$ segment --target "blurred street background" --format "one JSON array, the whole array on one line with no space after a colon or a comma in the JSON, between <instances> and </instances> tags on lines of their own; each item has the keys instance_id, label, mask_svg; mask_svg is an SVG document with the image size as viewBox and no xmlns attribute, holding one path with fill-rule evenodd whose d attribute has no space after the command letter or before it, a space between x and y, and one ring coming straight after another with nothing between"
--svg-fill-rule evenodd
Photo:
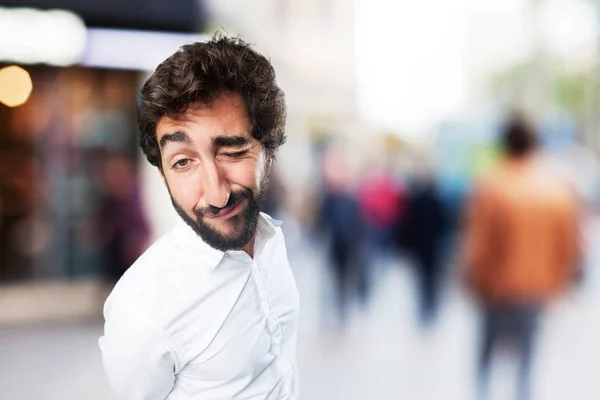
<instances>
[{"instance_id":1,"label":"blurred street background","mask_svg":"<svg viewBox=\"0 0 600 400\"><path fill-rule=\"evenodd\" d=\"M138 90L158 64L185 43L207 39L217 31L242 37L271 59L288 103L287 142L279 151L264 209L275 218L283 220L290 260L302 299L298 351L303 400L423 399L476 400L478 359L481 337L481 303L468 283L463 253L465 222L476 181L499 166L505 158L498 141L513 110L526 117L537 134L542 165L576 194L579 213L580 270L566 289L545 304L535 345L531 380L533 400L600 400L600 181L600 0L176 0L87 1L0 0L0 400L96 400L113 398L103 373L97 340L102 333L102 304L115 282L148 245L170 229L177 217L157 171L147 163L137 145L135 108ZM491 400L513 399L518 368L511 346L495 351L489 390Z\"/></svg>"}]
</instances>

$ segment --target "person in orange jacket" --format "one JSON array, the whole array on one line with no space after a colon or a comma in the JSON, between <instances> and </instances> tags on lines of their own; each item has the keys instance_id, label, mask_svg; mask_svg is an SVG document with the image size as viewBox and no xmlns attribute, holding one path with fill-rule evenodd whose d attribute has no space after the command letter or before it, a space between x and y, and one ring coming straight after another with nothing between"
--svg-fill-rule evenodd
<instances>
[{"instance_id":1,"label":"person in orange jacket","mask_svg":"<svg viewBox=\"0 0 600 400\"><path fill-rule=\"evenodd\" d=\"M485 397L492 353L498 340L513 339L520 354L520 367L518 398L522 400L529 399L529 380L535 339L540 316L547 304L569 286L577 272L580 258L578 216L578 202L574 193L567 184L545 167L536 150L537 141L533 130L521 116L515 116L508 123L501 138L506 157L495 169L477 181L467 207L467 215L464 250L469 285L481 304L483 313L483 337L479 358L479 395Z\"/></svg>"}]
</instances>

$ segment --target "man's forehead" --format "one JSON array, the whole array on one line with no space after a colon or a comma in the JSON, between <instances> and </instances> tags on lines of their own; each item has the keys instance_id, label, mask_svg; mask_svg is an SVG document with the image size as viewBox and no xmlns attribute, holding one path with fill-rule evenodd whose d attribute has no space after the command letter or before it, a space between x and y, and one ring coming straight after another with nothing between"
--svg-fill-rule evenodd
<instances>
[{"instance_id":1,"label":"man's forehead","mask_svg":"<svg viewBox=\"0 0 600 400\"><path fill-rule=\"evenodd\" d=\"M178 134L181 136L186 136L188 142L192 142L197 138L201 137L204 138L225 137L229 136L234 137L246 137L249 141L253 141L250 129L246 126L228 126L222 125L204 126L191 122L186 122L169 120L165 120L160 122L157 128L157 139L160 141L163 136Z\"/></svg>"},{"instance_id":2,"label":"man's forehead","mask_svg":"<svg viewBox=\"0 0 600 400\"><path fill-rule=\"evenodd\" d=\"M175 116L164 116L158 121L157 128L157 133L174 129L175 128L184 128L188 127L192 125L196 119L191 115L189 111L187 111L181 115Z\"/></svg>"},{"instance_id":3,"label":"man's forehead","mask_svg":"<svg viewBox=\"0 0 600 400\"><path fill-rule=\"evenodd\" d=\"M162 135L178 132L187 132L192 134L201 130L203 135L216 136L230 135L235 136L250 136L250 124L244 109L234 97L228 96L220 96L210 105L192 105L183 113L177 116L163 116L159 121L157 125L156 133L159 140Z\"/></svg>"},{"instance_id":4,"label":"man's forehead","mask_svg":"<svg viewBox=\"0 0 600 400\"><path fill-rule=\"evenodd\" d=\"M236 124L245 124L247 121L244 114L239 112L233 112L221 110L217 110L207 107L191 107L183 113L175 116L164 116L158 121L157 128L176 127L183 127L204 124L221 124L225 125Z\"/></svg>"}]
</instances>

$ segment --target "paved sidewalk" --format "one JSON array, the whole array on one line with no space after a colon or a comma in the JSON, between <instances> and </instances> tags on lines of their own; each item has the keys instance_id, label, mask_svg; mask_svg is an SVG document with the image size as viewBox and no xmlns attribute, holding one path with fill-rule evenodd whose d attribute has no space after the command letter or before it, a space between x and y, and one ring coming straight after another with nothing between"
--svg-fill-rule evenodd
<instances>
[{"instance_id":1,"label":"paved sidewalk","mask_svg":"<svg viewBox=\"0 0 600 400\"><path fill-rule=\"evenodd\" d=\"M439 322L434 330L423 332L416 326L413 316L415 306L412 279L408 269L400 265L391 265L383 271L370 306L363 310L357 308L353 311L351 323L345 333L326 328L331 318L329 286L323 263L315 250L299 249L290 255L301 295L302 318L298 352L300 365L302 398L308 400L351 400L396 399L419 400L437 399L450 400L468 400L473 398L474 359L477 342L477 320L474 308L458 287L452 286L448 292ZM88 318L88 323L0 324L0 399L7 400L107 400L113 399L102 371L97 341L102 329L101 320ZM600 398L600 381L597 377L600 366L600 274L592 267L581 291L555 304L546 315L535 369L535 400L596 400ZM511 399L513 366L510 360L501 356L496 364L492 386L494 394L492 400ZM590 263L595 266L600 259L600 250L590 249ZM590 236L596 244L600 238L600 229L595 229ZM85 299L95 289L77 288Z\"/></svg>"}]
</instances>

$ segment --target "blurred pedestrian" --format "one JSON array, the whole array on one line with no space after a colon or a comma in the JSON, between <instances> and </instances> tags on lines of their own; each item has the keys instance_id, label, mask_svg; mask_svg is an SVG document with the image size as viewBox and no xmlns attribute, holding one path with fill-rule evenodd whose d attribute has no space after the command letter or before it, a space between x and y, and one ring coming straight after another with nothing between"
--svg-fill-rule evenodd
<instances>
[{"instance_id":1,"label":"blurred pedestrian","mask_svg":"<svg viewBox=\"0 0 600 400\"><path fill-rule=\"evenodd\" d=\"M329 234L328 258L336 284L336 297L338 312L342 326L346 320L347 307L357 295L364 296L366 282L364 271L361 264L360 253L362 242L362 228L356 200L352 193L346 192L334 188L324 190L320 213L320 222L324 232Z\"/></svg>"},{"instance_id":2,"label":"blurred pedestrian","mask_svg":"<svg viewBox=\"0 0 600 400\"><path fill-rule=\"evenodd\" d=\"M341 149L333 147L324 153L322 168L322 180L323 184L316 225L326 244L326 252L328 264L331 270L334 282L335 300L335 305L341 326L345 325L349 305L357 298L364 300L367 282L361 256L363 245L363 225L357 202L353 178L352 168Z\"/></svg>"},{"instance_id":3,"label":"blurred pedestrian","mask_svg":"<svg viewBox=\"0 0 600 400\"><path fill-rule=\"evenodd\" d=\"M138 114L141 146L149 162L157 168L180 218L177 225L148 249L124 274L107 300L104 308L105 326L100 342L105 370L117 397L122 400L169 399L173 400L253 398L258 399L298 399L298 377L296 363L296 344L299 297L287 257L284 236L279 222L260 212L275 152L285 141L285 100L270 62L241 39L217 35L210 40L186 45L163 62L143 86Z\"/></svg>"},{"instance_id":4,"label":"blurred pedestrian","mask_svg":"<svg viewBox=\"0 0 600 400\"><path fill-rule=\"evenodd\" d=\"M465 255L468 271L468 280L482 307L483 319L483 332L479 360L479 394L483 399L486 395L492 353L499 341L512 340L518 350L520 363L517 399L522 400L530 399L530 378L533 355L540 317L548 302L568 287L574 278L580 257L578 238L578 204L571 189L543 166L536 152L536 138L532 129L522 117L515 116L507 124L502 136L502 145L507 155L497 168L477 182L468 206L465 245Z\"/></svg>"},{"instance_id":5,"label":"blurred pedestrian","mask_svg":"<svg viewBox=\"0 0 600 400\"><path fill-rule=\"evenodd\" d=\"M417 283L419 290L419 320L425 326L434 321L438 310L441 273L441 260L444 242L444 236L447 226L444 205L436 187L436 183L432 177L421 177L414 180L409 188L404 216L398 223L397 243L405 250L412 261L417 279Z\"/></svg>"},{"instance_id":6,"label":"blurred pedestrian","mask_svg":"<svg viewBox=\"0 0 600 400\"><path fill-rule=\"evenodd\" d=\"M360 215L364 224L364 249L362 253L362 263L366 275L365 298L369 297L370 285L383 270L390 265L390 261L395 262L396 251L395 234L396 227L401 220L406 207L406 190L403 184L394 175L389 166L376 168L365 176L358 190L357 195Z\"/></svg>"}]
</instances>

